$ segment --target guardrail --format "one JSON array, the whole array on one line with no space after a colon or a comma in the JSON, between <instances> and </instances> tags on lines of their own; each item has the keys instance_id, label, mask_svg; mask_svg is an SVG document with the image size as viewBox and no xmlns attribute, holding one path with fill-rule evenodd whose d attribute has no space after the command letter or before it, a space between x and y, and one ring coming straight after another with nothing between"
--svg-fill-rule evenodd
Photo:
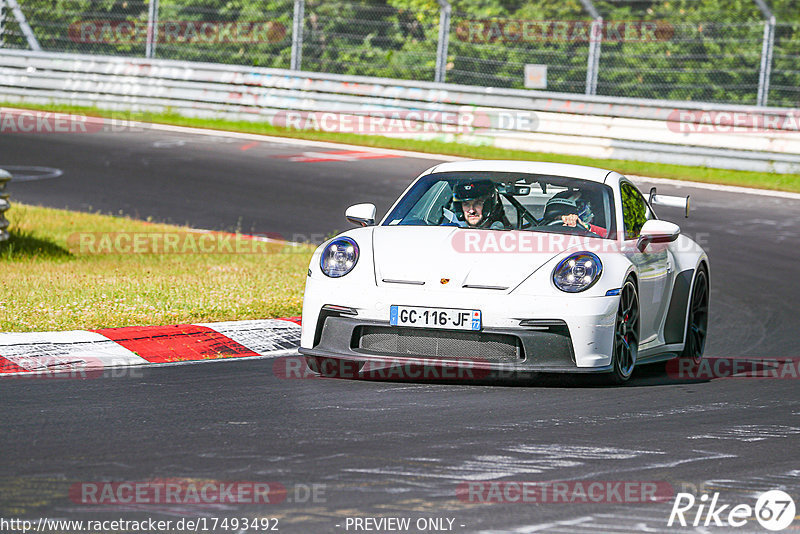
<instances>
[{"instance_id":1,"label":"guardrail","mask_svg":"<svg viewBox=\"0 0 800 534\"><path fill-rule=\"evenodd\" d=\"M16 103L60 103L91 106L120 111L173 111L187 116L225 118L287 124L287 110L305 113L299 117L306 120L311 112L326 113L339 132L345 118L352 124L352 117L400 117L405 127L368 133L428 139L439 139L505 148L615 159L625 159L767 172L800 173L800 110L607 97L467 86L180 61L3 50L0 54L0 100ZM303 120L303 127L321 126L312 114L313 121Z\"/></svg>"},{"instance_id":2,"label":"guardrail","mask_svg":"<svg viewBox=\"0 0 800 534\"><path fill-rule=\"evenodd\" d=\"M2 169L0 169L0 242L7 240L9 236L8 230L9 222L5 217L5 213L9 208L10 210L9 193L5 191L7 183L11 180L12 176L9 172Z\"/></svg>"}]
</instances>

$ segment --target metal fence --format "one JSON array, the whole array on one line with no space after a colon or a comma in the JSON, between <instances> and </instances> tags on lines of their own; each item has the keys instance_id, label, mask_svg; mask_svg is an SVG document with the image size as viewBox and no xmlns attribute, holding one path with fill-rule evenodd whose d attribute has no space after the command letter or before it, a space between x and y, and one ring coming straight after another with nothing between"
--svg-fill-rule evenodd
<instances>
[{"instance_id":1,"label":"metal fence","mask_svg":"<svg viewBox=\"0 0 800 534\"><path fill-rule=\"evenodd\" d=\"M607 159L625 159L775 173L800 173L800 110L719 104L630 99L425 82L171 60L8 50L0 56L0 98L11 103L49 104L55 102L76 106L93 106L116 111L108 121L78 116L61 122L89 127L75 129L75 133L138 131L142 127L159 128L130 122L130 112L171 112L186 116L258 122L284 128L402 137L420 140L440 140L507 149L555 153ZM4 108L2 125L5 132L56 131L48 126L63 114Z\"/></svg>"},{"instance_id":2,"label":"metal fence","mask_svg":"<svg viewBox=\"0 0 800 534\"><path fill-rule=\"evenodd\" d=\"M203 0L1 0L0 35L3 47L237 64L339 74L372 76L503 88L532 89L593 95L791 107L800 107L800 15L793 0L772 0L772 8L762 0L744 0L711 12L694 7L710 3L685 0L583 0L556 4L542 0L525 1L512 11L493 0L480 3L466 1L306 0L268 0L263 2Z\"/></svg>"}]
</instances>

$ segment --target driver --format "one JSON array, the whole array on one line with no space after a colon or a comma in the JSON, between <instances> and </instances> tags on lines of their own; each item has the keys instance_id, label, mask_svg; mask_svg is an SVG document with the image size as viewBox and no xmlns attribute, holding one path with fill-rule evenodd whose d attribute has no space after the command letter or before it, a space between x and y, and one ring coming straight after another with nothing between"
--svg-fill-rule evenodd
<instances>
[{"instance_id":1,"label":"driver","mask_svg":"<svg viewBox=\"0 0 800 534\"><path fill-rule=\"evenodd\" d=\"M453 192L453 204L459 221L465 222L466 226L475 228L504 229L510 227L510 223L505 214L495 183L487 178L462 182L456 185Z\"/></svg>"},{"instance_id":2,"label":"driver","mask_svg":"<svg viewBox=\"0 0 800 534\"><path fill-rule=\"evenodd\" d=\"M580 225L580 227L601 237L606 238L608 233L605 228L592 224L594 217L591 204L588 200L583 199L582 194L578 191L561 191L546 202L544 213L543 220L552 222L560 220L564 226L573 227Z\"/></svg>"}]
</instances>

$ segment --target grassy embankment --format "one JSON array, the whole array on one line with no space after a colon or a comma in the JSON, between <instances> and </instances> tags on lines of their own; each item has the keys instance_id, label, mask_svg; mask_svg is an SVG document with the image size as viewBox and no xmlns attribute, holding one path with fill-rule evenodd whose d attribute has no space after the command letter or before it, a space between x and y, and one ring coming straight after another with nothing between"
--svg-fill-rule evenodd
<instances>
[{"instance_id":1,"label":"grassy embankment","mask_svg":"<svg viewBox=\"0 0 800 534\"><path fill-rule=\"evenodd\" d=\"M0 331L28 331L82 329L106 327L238 320L300 315L303 287L312 247L259 242L227 234L203 235L180 227L96 214L81 213L17 204L12 199L10 240L0 245Z\"/></svg>"}]
</instances>

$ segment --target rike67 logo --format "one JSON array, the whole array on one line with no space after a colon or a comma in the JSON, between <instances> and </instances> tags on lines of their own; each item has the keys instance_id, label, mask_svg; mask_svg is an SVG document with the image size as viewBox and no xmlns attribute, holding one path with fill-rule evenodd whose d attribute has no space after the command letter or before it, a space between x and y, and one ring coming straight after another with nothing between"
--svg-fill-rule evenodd
<instances>
[{"instance_id":1,"label":"rike67 logo","mask_svg":"<svg viewBox=\"0 0 800 534\"><path fill-rule=\"evenodd\" d=\"M754 518L763 528L772 531L780 531L789 527L794 520L796 510L794 500L786 492L779 490L770 490L759 495L754 506L742 503L734 505L718 503L720 494L716 492L709 498L709 494L702 494L698 499L691 493L678 493L673 504L667 526L722 527L742 527Z\"/></svg>"}]
</instances>

